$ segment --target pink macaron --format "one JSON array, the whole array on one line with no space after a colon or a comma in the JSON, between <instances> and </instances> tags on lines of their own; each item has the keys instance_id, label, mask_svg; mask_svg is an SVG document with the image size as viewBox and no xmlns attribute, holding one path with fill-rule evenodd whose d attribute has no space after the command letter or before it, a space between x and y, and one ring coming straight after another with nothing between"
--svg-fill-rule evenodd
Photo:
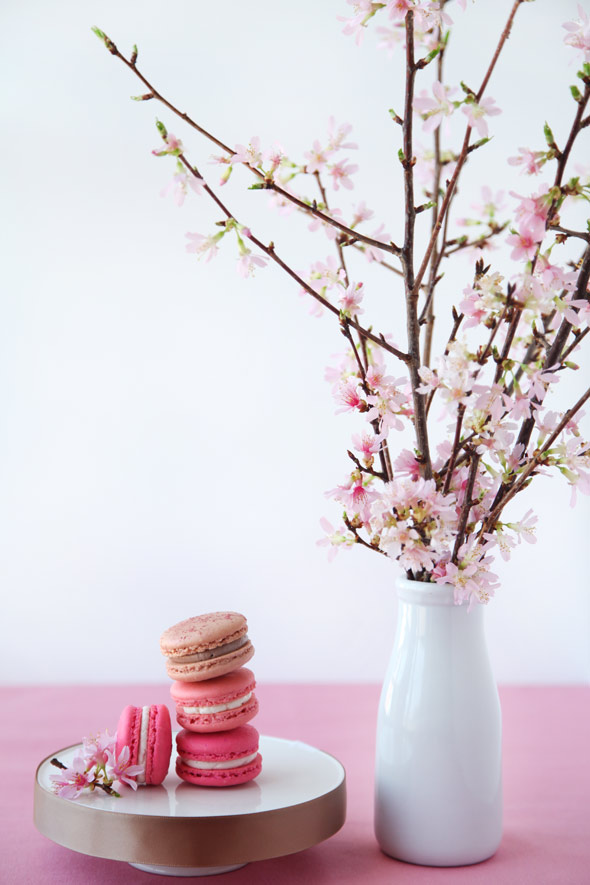
<instances>
[{"instance_id":1,"label":"pink macaron","mask_svg":"<svg viewBox=\"0 0 590 885\"><path fill-rule=\"evenodd\" d=\"M247 622L244 616L235 612L212 612L187 619L167 629L162 635L160 641L160 648L167 661L166 665L168 674L173 680L193 682L211 679L231 672L246 663L254 655L254 648L247 635Z\"/></svg>"},{"instance_id":2,"label":"pink macaron","mask_svg":"<svg viewBox=\"0 0 590 885\"><path fill-rule=\"evenodd\" d=\"M122 711L117 728L116 754L119 755L125 745L130 749L130 764L143 766L144 772L138 774L136 779L138 784L161 784L168 772L172 747L171 723L168 708L164 705L155 705L139 707L129 705Z\"/></svg>"},{"instance_id":3,"label":"pink macaron","mask_svg":"<svg viewBox=\"0 0 590 885\"><path fill-rule=\"evenodd\" d=\"M171 695L176 705L176 719L181 726L190 731L206 733L210 732L225 731L244 725L258 713L258 702L254 692L256 683L252 671L244 667L225 675L201 682L187 682L175 681L171 688Z\"/></svg>"},{"instance_id":4,"label":"pink macaron","mask_svg":"<svg viewBox=\"0 0 590 885\"><path fill-rule=\"evenodd\" d=\"M176 737L178 756L176 763L176 771L179 777L188 782L199 786L226 787L245 783L256 777L261 771L262 759L258 751L259 741L258 731L252 725L245 725L228 731L204 734L182 730Z\"/></svg>"}]
</instances>

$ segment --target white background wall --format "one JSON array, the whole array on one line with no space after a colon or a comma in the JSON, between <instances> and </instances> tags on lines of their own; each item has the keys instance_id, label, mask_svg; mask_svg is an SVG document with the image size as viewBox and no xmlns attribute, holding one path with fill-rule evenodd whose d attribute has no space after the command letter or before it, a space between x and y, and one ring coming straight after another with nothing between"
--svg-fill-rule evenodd
<instances>
[{"instance_id":1,"label":"white background wall","mask_svg":"<svg viewBox=\"0 0 590 885\"><path fill-rule=\"evenodd\" d=\"M154 158L156 113L184 140L188 154L214 181L218 171L207 164L211 147L153 102L137 105L127 97L142 90L89 30L98 24L126 51L137 41L140 67L176 103L231 145L258 133L266 145L278 138L295 157L324 135L329 114L354 123L361 167L353 200L364 198L399 239L401 219L397 131L386 109L402 107L401 57L376 53L374 32L359 50L334 18L350 11L343 1L179 3L167 8L152 0L61 0L56 4L4 0L0 38L4 83L10 84L3 108L2 171L4 182L0 416L1 572L4 617L0 659L3 681L146 681L164 678L157 640L164 627L193 614L226 607L246 612L257 651L254 665L260 680L325 681L381 679L395 624L394 564L360 549L339 556L331 566L316 543L321 515L336 521L339 509L322 494L342 480L349 464L345 451L358 422L337 416L323 374L328 356L343 347L333 320L312 318L294 286L274 267L245 282L235 275L233 247L209 265L184 252L185 231L209 232L219 213L194 197L180 209L159 194L172 173L173 160ZM509 564L497 564L503 587L488 609L488 633L497 677L504 682L581 682L589 679L588 498L571 511L565 481L542 479L512 510L516 518L532 505L540 514L537 546L520 546ZM566 88L576 75L572 52L562 45L561 22L575 16L576 2L539 0L520 8L514 33L489 89L505 112L491 121L495 139L472 162L459 200L465 208L478 194L475 181L523 193L530 184L503 160L524 145L543 148L542 123L547 118L562 141L575 107ZM325 236L308 234L305 222L268 211L266 194L247 192L248 174L239 169L224 194L232 210L300 270L331 253ZM465 12L449 8L456 21L447 70L449 83L463 78L476 89L511 3L479 0ZM366 279L370 295L391 330L400 323L400 290L393 278L370 275L361 259L352 275ZM461 259L442 287L452 299L471 279L472 264ZM560 408L567 407L585 379L578 378ZM495 253L506 276L512 271L502 251ZM443 333L448 319L442 304L438 311Z\"/></svg>"}]
</instances>

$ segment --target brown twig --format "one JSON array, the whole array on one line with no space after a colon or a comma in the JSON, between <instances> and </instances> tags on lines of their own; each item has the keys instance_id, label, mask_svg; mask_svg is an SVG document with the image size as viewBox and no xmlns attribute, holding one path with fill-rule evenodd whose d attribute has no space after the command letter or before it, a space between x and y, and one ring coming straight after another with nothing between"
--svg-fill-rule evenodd
<instances>
[{"instance_id":1,"label":"brown twig","mask_svg":"<svg viewBox=\"0 0 590 885\"><path fill-rule=\"evenodd\" d=\"M451 562L456 564L459 551L463 543L469 515L473 502L472 497L479 464L480 456L474 449L470 453L471 460L469 474L462 507L452 555Z\"/></svg>"},{"instance_id":2,"label":"brown twig","mask_svg":"<svg viewBox=\"0 0 590 885\"><path fill-rule=\"evenodd\" d=\"M399 255L400 249L393 243L384 243L354 230L319 210L317 206L309 205L277 184L256 167L246 163L241 163L245 167L264 183L262 188L272 190L304 211L352 238L389 253ZM136 64L122 54L107 36L104 41L110 53L121 60L139 79L147 88L151 97L159 101L183 121L229 155L234 155L236 151L197 123L187 113L182 112L159 92L138 69Z\"/></svg>"},{"instance_id":3,"label":"brown twig","mask_svg":"<svg viewBox=\"0 0 590 885\"><path fill-rule=\"evenodd\" d=\"M590 398L590 389L589 387L573 406L566 412L556 428L551 434L540 449L533 456L524 470L519 476L518 480L512 484L501 498L494 504L479 533L480 537L486 532L492 531L503 509L512 498L525 487L529 478L534 471L544 460L544 456L574 416Z\"/></svg>"},{"instance_id":4,"label":"brown twig","mask_svg":"<svg viewBox=\"0 0 590 885\"><path fill-rule=\"evenodd\" d=\"M429 264L431 254L434 248L446 213L456 186L459 175L469 152L471 132L471 126L467 126L463 143L454 172L447 187L436 223L431 233L430 239L420 267L416 275L415 282L416 287L420 284ZM502 49L510 34L514 18L519 7L524 0L515 0L511 11L481 85L476 95L476 101L479 103L483 95Z\"/></svg>"},{"instance_id":5,"label":"brown twig","mask_svg":"<svg viewBox=\"0 0 590 885\"><path fill-rule=\"evenodd\" d=\"M414 30L413 13L410 9L405 18L406 40L406 81L404 114L402 130L403 134L402 162L404 182L405 217L404 241L401 253L402 266L404 278L408 348L408 367L412 388L414 411L414 422L421 472L426 479L432 478L432 471L426 415L426 397L417 390L422 384L418 371L421 364L420 339L420 328L418 320L418 301L419 289L414 278L414 247L415 213L413 168L415 161L413 155L413 104L416 69L414 58Z\"/></svg>"},{"instance_id":6,"label":"brown twig","mask_svg":"<svg viewBox=\"0 0 590 885\"><path fill-rule=\"evenodd\" d=\"M340 310L316 291L306 282L288 265L277 254L273 243L266 245L251 233L248 239L270 259L276 263L310 295L329 311L340 318ZM203 182L203 189L223 213L227 219L237 223L237 219L212 189L204 180L197 168L189 163L183 153L177 157L190 174ZM389 344L382 335L378 336L363 327L355 319L350 319L349 323L357 332L397 357L404 362L408 363L408 355Z\"/></svg>"}]
</instances>

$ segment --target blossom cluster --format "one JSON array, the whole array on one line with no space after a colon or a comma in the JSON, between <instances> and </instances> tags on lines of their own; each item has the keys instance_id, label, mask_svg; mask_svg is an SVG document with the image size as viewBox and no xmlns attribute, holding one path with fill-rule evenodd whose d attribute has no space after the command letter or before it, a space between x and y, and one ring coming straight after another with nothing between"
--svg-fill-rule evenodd
<instances>
[{"instance_id":1,"label":"blossom cluster","mask_svg":"<svg viewBox=\"0 0 590 885\"><path fill-rule=\"evenodd\" d=\"M491 568L495 552L505 559L520 541L534 543L535 516L529 511L519 519L504 517L503 508L538 475L560 472L571 486L573 504L578 491L590 495L590 447L578 427L589 392L568 411L551 407L551 396L564 374L578 369L572 358L590 329L590 233L562 226L571 204L590 201L590 175L568 173L572 144L588 124L590 96L590 22L581 6L578 20L564 23L566 45L583 56L578 85L569 87L575 109L570 135L560 149L547 122L543 128L544 145L518 146L506 162L536 184L503 194L483 186L480 199L461 217L453 218L450 211L456 182L468 155L486 146L493 120L502 111L485 89L519 4L515 5L480 90L445 82L442 63L452 22L445 0L347 0L353 15L341 17L344 33L359 42L377 15L388 24L377 29L381 47L391 50L406 40L408 52L423 53L407 67L413 77L439 59L428 88L406 90L405 120L392 110L391 119L404 129L404 148L418 126L434 141L431 148L413 144L408 155L398 152L409 194L419 182L428 201L419 206L406 205L406 224L431 209L431 239L418 280L408 270L406 248L416 248L413 234L400 249L363 199L346 206L358 168L345 153L358 147L350 138L352 126L330 118L326 137L314 139L300 158L291 158L279 143L265 148L257 135L231 148L215 137L211 139L224 150L211 161L221 173L217 186L225 186L237 166L255 178L250 190L268 190L272 208L305 216L311 231L325 233L332 254L313 258L306 271L295 271L235 217L186 158L181 141L157 122L163 146L152 153L175 158L174 177L167 190L181 206L190 192L211 197L226 216L210 234L187 232L187 251L210 260L219 253L221 241L236 238L238 272L246 277L275 260L295 280L317 316L326 310L337 317L348 346L326 370L338 413L354 414L365 426L352 436L348 454L353 466L327 495L340 506L343 521L335 527L323 518L324 539L331 553L360 544L399 562L412 579L453 585L457 602L488 602L497 584ZM359 257L403 278L409 322L407 347L365 322L369 298ZM475 259L475 271L448 312L451 331L442 355L432 358L423 333L434 325L432 300L448 259L457 252ZM516 269L491 261L496 244L505 243ZM447 133L462 122L464 147L455 150ZM394 436L407 430L415 435L415 448L399 447ZM582 257L572 257L571 247L584 242ZM435 429L427 423L434 410L440 419ZM442 439L430 447L437 428ZM410 347L411 326L419 329Z\"/></svg>"},{"instance_id":2,"label":"blossom cluster","mask_svg":"<svg viewBox=\"0 0 590 885\"><path fill-rule=\"evenodd\" d=\"M106 731L95 736L83 739L80 754L75 757L69 767L64 766L56 760L51 760L60 769L59 773L50 776L54 789L58 796L71 800L76 799L85 791L100 789L115 797L121 796L113 787L114 782L130 785L134 790L137 789L137 776L143 773L144 767L140 765L130 765L130 749L126 745L116 755L116 738Z\"/></svg>"}]
</instances>

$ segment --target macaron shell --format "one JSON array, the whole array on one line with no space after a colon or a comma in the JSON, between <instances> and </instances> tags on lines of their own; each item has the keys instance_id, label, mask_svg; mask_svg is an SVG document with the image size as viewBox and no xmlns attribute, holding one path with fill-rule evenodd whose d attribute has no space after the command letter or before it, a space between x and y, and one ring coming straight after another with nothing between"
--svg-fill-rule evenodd
<instances>
[{"instance_id":1,"label":"macaron shell","mask_svg":"<svg viewBox=\"0 0 590 885\"><path fill-rule=\"evenodd\" d=\"M171 723L169 711L166 705L151 705L149 713L148 738L147 742L145 776L146 784L161 784L168 773L172 748L172 742Z\"/></svg>"},{"instance_id":2,"label":"macaron shell","mask_svg":"<svg viewBox=\"0 0 590 885\"><path fill-rule=\"evenodd\" d=\"M136 765L139 751L142 716L142 708L131 705L127 705L121 713L117 727L116 755L118 757L125 746L129 747L130 754L129 759L129 764Z\"/></svg>"},{"instance_id":3,"label":"macaron shell","mask_svg":"<svg viewBox=\"0 0 590 885\"><path fill-rule=\"evenodd\" d=\"M170 693L175 703L187 706L209 706L231 702L253 691L256 685L254 673L246 667L242 667L226 675L208 680L194 683L174 682L170 688Z\"/></svg>"},{"instance_id":4,"label":"macaron shell","mask_svg":"<svg viewBox=\"0 0 590 885\"><path fill-rule=\"evenodd\" d=\"M179 755L198 761L216 763L241 758L258 752L259 744L259 734L256 728L250 725L246 725L229 731L210 734L199 734L184 730L179 732L176 737L176 744Z\"/></svg>"},{"instance_id":5,"label":"macaron shell","mask_svg":"<svg viewBox=\"0 0 590 885\"><path fill-rule=\"evenodd\" d=\"M217 647L235 641L247 633L247 620L242 614L235 612L213 612L186 619L167 629L162 635L160 641L160 647L163 654L167 656L175 656L188 655Z\"/></svg>"},{"instance_id":6,"label":"macaron shell","mask_svg":"<svg viewBox=\"0 0 590 885\"><path fill-rule=\"evenodd\" d=\"M176 764L176 772L179 777L189 783L204 787L230 787L245 783L255 778L260 774L262 766L262 758L258 753L256 757L250 764L230 769L200 770L186 765L177 757Z\"/></svg>"},{"instance_id":7,"label":"macaron shell","mask_svg":"<svg viewBox=\"0 0 590 885\"><path fill-rule=\"evenodd\" d=\"M238 708L210 714L187 714L177 707L176 718L178 724L188 731L203 733L227 731L244 725L257 715L259 708L257 697L253 694L249 701Z\"/></svg>"},{"instance_id":8,"label":"macaron shell","mask_svg":"<svg viewBox=\"0 0 590 885\"><path fill-rule=\"evenodd\" d=\"M227 674L239 668L248 662L254 656L254 647L249 639L246 644L228 654L202 661L182 664L167 660L166 667L168 675L175 680L185 682L197 682L207 680Z\"/></svg>"}]
</instances>

